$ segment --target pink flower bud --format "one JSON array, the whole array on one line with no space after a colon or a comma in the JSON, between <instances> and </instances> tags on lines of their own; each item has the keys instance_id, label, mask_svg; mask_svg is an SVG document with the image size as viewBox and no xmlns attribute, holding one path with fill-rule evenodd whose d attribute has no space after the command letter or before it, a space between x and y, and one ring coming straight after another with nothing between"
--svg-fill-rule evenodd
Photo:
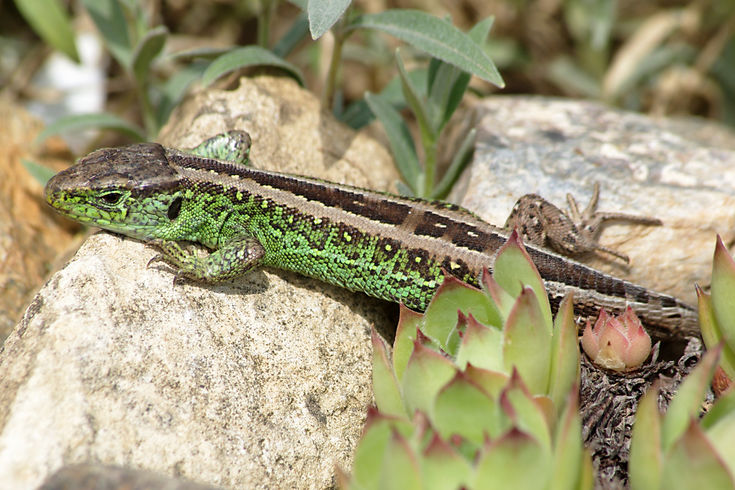
<instances>
[{"instance_id":1,"label":"pink flower bud","mask_svg":"<svg viewBox=\"0 0 735 490\"><path fill-rule=\"evenodd\" d=\"M649 355L651 350L651 339L630 306L628 306L623 314L616 317L610 315L602 308L593 328L588 320L582 336L582 347L585 352L595 364L605 368L617 371L627 371L639 367Z\"/></svg>"}]
</instances>

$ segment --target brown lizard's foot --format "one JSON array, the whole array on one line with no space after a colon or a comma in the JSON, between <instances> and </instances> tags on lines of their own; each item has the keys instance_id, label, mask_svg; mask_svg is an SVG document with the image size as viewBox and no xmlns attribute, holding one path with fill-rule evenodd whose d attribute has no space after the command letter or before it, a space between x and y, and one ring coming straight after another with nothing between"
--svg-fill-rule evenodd
<instances>
[{"instance_id":1,"label":"brown lizard's foot","mask_svg":"<svg viewBox=\"0 0 735 490\"><path fill-rule=\"evenodd\" d=\"M602 251L629 262L628 256L599 244L597 236L601 225L607 221L622 220L638 224L659 226L663 223L655 218L622 213L604 212L595 211L599 196L599 183L595 183L592 197L587 207L580 214L578 204L571 194L567 194L569 209L569 215L539 195L533 194L524 195L517 201L505 224L506 230L517 228L525 241L538 246L546 246L568 256L573 256L594 251Z\"/></svg>"}]
</instances>

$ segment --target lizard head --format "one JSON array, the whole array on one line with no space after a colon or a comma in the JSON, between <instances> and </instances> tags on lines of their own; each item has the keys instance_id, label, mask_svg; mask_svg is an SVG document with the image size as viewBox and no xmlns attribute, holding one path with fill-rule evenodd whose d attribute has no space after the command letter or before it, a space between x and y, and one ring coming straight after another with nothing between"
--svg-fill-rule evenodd
<instances>
[{"instance_id":1,"label":"lizard head","mask_svg":"<svg viewBox=\"0 0 735 490\"><path fill-rule=\"evenodd\" d=\"M119 148L110 148L98 150L81 159L78 163L54 176L45 187L46 201L63 215L80 222L141 239L160 238L160 232L178 215L182 200L181 179L177 171L169 165L165 150L160 144L145 143Z\"/></svg>"}]
</instances>

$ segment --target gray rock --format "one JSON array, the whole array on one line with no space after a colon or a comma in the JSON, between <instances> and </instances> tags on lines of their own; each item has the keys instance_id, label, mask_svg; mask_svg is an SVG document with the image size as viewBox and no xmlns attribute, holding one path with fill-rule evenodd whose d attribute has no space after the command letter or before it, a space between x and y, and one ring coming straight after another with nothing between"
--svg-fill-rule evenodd
<instances>
[{"instance_id":1,"label":"gray rock","mask_svg":"<svg viewBox=\"0 0 735 490\"><path fill-rule=\"evenodd\" d=\"M476 153L472 164L453 193L452 199L475 211L486 220L502 226L518 196L529 193L540 194L561 208L566 208L566 194L570 193L585 207L596 181L601 183L600 210L624 212L657 217L665 224L660 227L638 226L623 222L611 223L601 232L601 243L626 254L631 258L630 266L602 254L581 257L583 261L615 275L663 292L667 292L696 305L694 283L709 284L716 233L720 233L726 243L732 243L735 236L735 152L691 138L691 125L684 125L677 121L657 120L642 115L610 109L598 103L531 97L490 97L475 107L478 133Z\"/></svg>"},{"instance_id":2,"label":"gray rock","mask_svg":"<svg viewBox=\"0 0 735 490\"><path fill-rule=\"evenodd\" d=\"M64 465L87 462L122 465L225 487L254 488L323 488L332 486L336 466L348 469L372 397L370 328L389 326L384 303L292 274L262 269L233 282L210 286L173 282L173 276L162 263L146 267L156 252L140 242L101 232L87 240L72 261L41 289L0 351L0 488L36 488L46 477ZM244 81L237 91L207 91L192 98L178 111L166 133L168 143L187 147L226 128L253 130L254 155L261 162L320 176L353 167L354 184L383 186L396 175L386 151L373 142L351 132L320 111L315 97L286 79L262 78ZM258 135L271 134L281 144L263 144Z\"/></svg>"}]
</instances>

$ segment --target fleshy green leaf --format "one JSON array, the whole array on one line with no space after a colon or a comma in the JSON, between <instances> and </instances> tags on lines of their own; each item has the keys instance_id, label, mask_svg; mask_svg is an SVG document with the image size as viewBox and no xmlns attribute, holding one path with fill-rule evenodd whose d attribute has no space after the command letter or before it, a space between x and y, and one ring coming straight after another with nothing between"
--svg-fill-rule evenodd
<instances>
[{"instance_id":1,"label":"fleshy green leaf","mask_svg":"<svg viewBox=\"0 0 735 490\"><path fill-rule=\"evenodd\" d=\"M517 300L516 304L507 319L504 331L503 360L507 373L515 366L533 394L547 394L551 364L551 334L544 326L544 320L534 293L530 288L524 288Z\"/></svg>"},{"instance_id":2,"label":"fleshy green leaf","mask_svg":"<svg viewBox=\"0 0 735 490\"><path fill-rule=\"evenodd\" d=\"M563 490L577 488L581 478L580 475L583 462L582 427L578 404L578 391L575 386L567 394L567 399L557 427L554 442L552 480L549 490Z\"/></svg>"},{"instance_id":3,"label":"fleshy green leaf","mask_svg":"<svg viewBox=\"0 0 735 490\"><path fill-rule=\"evenodd\" d=\"M270 51L258 46L247 46L234 49L223 54L214 60L207 69L202 78L202 85L207 86L220 77L235 70L247 67L263 65L275 67L282 69L290 76L296 80L300 85L304 86L304 79L299 69L294 65L276 56Z\"/></svg>"},{"instance_id":4,"label":"fleshy green leaf","mask_svg":"<svg viewBox=\"0 0 735 490\"><path fill-rule=\"evenodd\" d=\"M495 261L493 275L498 284L513 296L517 296L521 290L522 286L529 286L535 293L543 320L543 324L550 336L552 328L552 317L548 297L541 277L532 260L521 241L515 229L499 251Z\"/></svg>"},{"instance_id":5,"label":"fleshy green leaf","mask_svg":"<svg viewBox=\"0 0 735 490\"><path fill-rule=\"evenodd\" d=\"M431 417L435 398L440 389L454 376L456 369L454 365L440 354L416 341L414 345L414 349L403 376L401 385L404 398L404 403L409 414L413 414L418 409Z\"/></svg>"},{"instance_id":6,"label":"fleshy green leaf","mask_svg":"<svg viewBox=\"0 0 735 490\"><path fill-rule=\"evenodd\" d=\"M563 403L572 387L577 382L580 371L580 356L578 344L577 326L574 321L573 300L570 293L561 302L554 321L551 348L551 364L549 386L549 394L555 406L560 407Z\"/></svg>"},{"instance_id":7,"label":"fleshy green leaf","mask_svg":"<svg viewBox=\"0 0 735 490\"><path fill-rule=\"evenodd\" d=\"M503 338L501 331L492 327L487 327L479 324L471 314L467 319L467 326L462 337L457 355L456 364L463 371L469 362L476 367L493 371L504 371L502 350Z\"/></svg>"},{"instance_id":8,"label":"fleshy green leaf","mask_svg":"<svg viewBox=\"0 0 735 490\"><path fill-rule=\"evenodd\" d=\"M475 480L469 488L486 489L494 489L533 490L546 488L550 476L551 460L549 453L532 437L517 429L513 429L492 443L481 453L477 464Z\"/></svg>"},{"instance_id":9,"label":"fleshy green leaf","mask_svg":"<svg viewBox=\"0 0 735 490\"><path fill-rule=\"evenodd\" d=\"M515 297L510 295L506 290L502 288L488 271L487 269L484 269L481 275L481 285L483 292L492 302L494 306L498 311L504 322L495 323L494 325L501 327L515 305Z\"/></svg>"},{"instance_id":10,"label":"fleshy green leaf","mask_svg":"<svg viewBox=\"0 0 735 490\"><path fill-rule=\"evenodd\" d=\"M352 0L309 0L307 10L310 30L312 38L315 40L319 38L337 22L350 4Z\"/></svg>"},{"instance_id":11,"label":"fleshy green leaf","mask_svg":"<svg viewBox=\"0 0 735 490\"><path fill-rule=\"evenodd\" d=\"M735 352L735 263L721 239L718 235L714 256L712 273L711 296L712 306L722 337L731 350Z\"/></svg>"},{"instance_id":12,"label":"fleshy green leaf","mask_svg":"<svg viewBox=\"0 0 735 490\"><path fill-rule=\"evenodd\" d=\"M381 476L379 484L379 489L394 490L421 490L421 482L420 473L417 456L413 451L408 442L399 432L394 430L389 440L384 453Z\"/></svg>"},{"instance_id":13,"label":"fleshy green leaf","mask_svg":"<svg viewBox=\"0 0 735 490\"><path fill-rule=\"evenodd\" d=\"M372 365L373 371L372 377L374 398L377 406L382 414L397 416L406 416L405 410L402 400L399 386L394 374L388 355L385 343L373 328L371 337L373 349L373 361Z\"/></svg>"},{"instance_id":14,"label":"fleshy green leaf","mask_svg":"<svg viewBox=\"0 0 735 490\"><path fill-rule=\"evenodd\" d=\"M423 454L421 470L425 490L438 490L466 488L470 477L471 469L469 463L455 449L435 434Z\"/></svg>"},{"instance_id":15,"label":"fleshy green leaf","mask_svg":"<svg viewBox=\"0 0 735 490\"><path fill-rule=\"evenodd\" d=\"M107 113L96 113L92 114L77 114L62 117L45 127L34 140L35 145L40 143L50 136L64 131L75 132L91 129L112 129L123 133L137 141L144 141L146 138L142 130L113 114Z\"/></svg>"},{"instance_id":16,"label":"fleshy green leaf","mask_svg":"<svg viewBox=\"0 0 735 490\"><path fill-rule=\"evenodd\" d=\"M63 53L78 64L80 59L76 49L74 32L68 15L58 0L15 0L16 8L39 36L53 48Z\"/></svg>"},{"instance_id":17,"label":"fleshy green leaf","mask_svg":"<svg viewBox=\"0 0 735 490\"><path fill-rule=\"evenodd\" d=\"M445 274L444 280L425 312L424 319L423 333L437 342L439 346L452 356L456 355L459 344L459 337L455 328L458 320L458 310L466 315L471 314L482 324L492 324L498 321L498 314L495 310L493 305L480 290L462 282L450 274Z\"/></svg>"},{"instance_id":18,"label":"fleshy green leaf","mask_svg":"<svg viewBox=\"0 0 735 490\"><path fill-rule=\"evenodd\" d=\"M544 403L532 396L517 370L514 370L509 383L501 394L500 399L500 404L503 410L511 419L516 427L531 435L546 450L551 450L551 429L549 425L548 413Z\"/></svg>"},{"instance_id":19,"label":"fleshy green leaf","mask_svg":"<svg viewBox=\"0 0 735 490\"><path fill-rule=\"evenodd\" d=\"M496 437L500 432L501 426L499 409L497 404L475 384L460 372L457 372L452 380L438 392L434 406L433 417L434 424L441 437L447 439L456 434L479 447L487 437Z\"/></svg>"},{"instance_id":20,"label":"fleshy green leaf","mask_svg":"<svg viewBox=\"0 0 735 490\"><path fill-rule=\"evenodd\" d=\"M374 409L369 409L368 415L363 434L355 451L355 457L352 472L352 481L358 488L373 489L379 489L379 482L383 460L386 448L395 428L403 426L407 430L411 431L409 422L400 422L378 414Z\"/></svg>"},{"instance_id":21,"label":"fleshy green leaf","mask_svg":"<svg viewBox=\"0 0 735 490\"><path fill-rule=\"evenodd\" d=\"M701 425L704 430L708 432L714 425L719 423L724 419L735 415L735 390L731 390L715 401L715 403L704 416L701 421Z\"/></svg>"},{"instance_id":22,"label":"fleshy green leaf","mask_svg":"<svg viewBox=\"0 0 735 490\"><path fill-rule=\"evenodd\" d=\"M466 35L450 24L436 17L421 11L394 9L379 13L362 15L349 25L347 29L365 28L376 29L394 36L426 52L432 56L458 67L463 70L476 75L502 88L504 83L492 61L481 48Z\"/></svg>"},{"instance_id":23,"label":"fleshy green leaf","mask_svg":"<svg viewBox=\"0 0 735 490\"><path fill-rule=\"evenodd\" d=\"M423 319L422 315L407 308L402 303L400 306L400 315L395 337L393 351L393 367L397 380L401 382L408 361L412 353L417 329L422 325Z\"/></svg>"},{"instance_id":24,"label":"fleshy green leaf","mask_svg":"<svg viewBox=\"0 0 735 490\"><path fill-rule=\"evenodd\" d=\"M717 348L706 352L698 364L682 382L679 387L676 395L673 399L664 418L662 429L662 447L665 452L669 450L674 442L686 431L691 419L698 417L704 397L718 360L720 349Z\"/></svg>"},{"instance_id":25,"label":"fleshy green leaf","mask_svg":"<svg viewBox=\"0 0 735 490\"><path fill-rule=\"evenodd\" d=\"M732 402L728 404L731 410L727 416L721 416L710 427L707 431L707 436L710 442L713 446L718 455L732 471L735 470L735 444L732 443L735 439L735 411L732 410L733 406Z\"/></svg>"},{"instance_id":26,"label":"fleshy green leaf","mask_svg":"<svg viewBox=\"0 0 735 490\"><path fill-rule=\"evenodd\" d=\"M402 177L414 195L419 187L419 180L421 169L413 139L408 128L398 112L386 101L382 97L367 93L364 98L368 105L383 126L389 141L396 165Z\"/></svg>"},{"instance_id":27,"label":"fleshy green leaf","mask_svg":"<svg viewBox=\"0 0 735 490\"><path fill-rule=\"evenodd\" d=\"M132 60L132 66L134 75L139 85L144 87L153 59L160 53L164 46L168 35L167 29L162 25L148 31L138 44L135 49Z\"/></svg>"},{"instance_id":28,"label":"fleshy green leaf","mask_svg":"<svg viewBox=\"0 0 735 490\"><path fill-rule=\"evenodd\" d=\"M470 364L466 368L464 372L465 376L495 399L499 398L501 391L507 386L510 379L509 375L501 372L491 371L476 367Z\"/></svg>"},{"instance_id":29,"label":"fleshy green leaf","mask_svg":"<svg viewBox=\"0 0 735 490\"><path fill-rule=\"evenodd\" d=\"M629 471L631 490L660 489L663 467L661 431L661 417L658 407L658 398L659 390L658 385L653 384L641 398L639 402L632 432L629 463Z\"/></svg>"},{"instance_id":30,"label":"fleshy green leaf","mask_svg":"<svg viewBox=\"0 0 735 490\"><path fill-rule=\"evenodd\" d=\"M735 379L735 352L723 339L723 335L718 322L715 317L711 296L705 293L697 286L699 324L702 338L707 349L713 349L720 344L722 351L720 365L730 379Z\"/></svg>"},{"instance_id":31,"label":"fleshy green leaf","mask_svg":"<svg viewBox=\"0 0 735 490\"><path fill-rule=\"evenodd\" d=\"M674 442L667 454L662 473L662 479L660 488L675 490L708 489L720 489L735 488L735 482L710 442L697 424L694 418L689 418L683 432Z\"/></svg>"},{"instance_id":32,"label":"fleshy green leaf","mask_svg":"<svg viewBox=\"0 0 735 490\"><path fill-rule=\"evenodd\" d=\"M90 15L97 28L103 36L108 48L117 61L121 65L127 69L131 69L131 63L133 50L128 31L128 22L119 1L117 0L81 0Z\"/></svg>"}]
</instances>

